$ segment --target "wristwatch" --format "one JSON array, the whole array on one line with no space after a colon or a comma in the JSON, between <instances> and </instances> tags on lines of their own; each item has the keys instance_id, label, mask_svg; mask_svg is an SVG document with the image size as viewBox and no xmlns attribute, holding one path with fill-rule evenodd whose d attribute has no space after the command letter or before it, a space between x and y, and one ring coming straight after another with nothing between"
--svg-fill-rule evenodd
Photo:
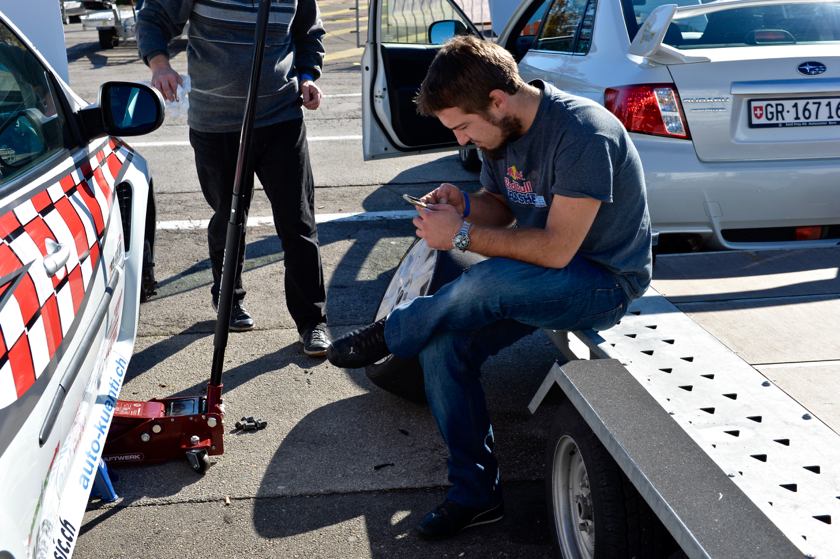
<instances>
[{"instance_id":1,"label":"wristwatch","mask_svg":"<svg viewBox=\"0 0 840 559\"><path fill-rule=\"evenodd\" d=\"M468 233L471 226L471 222L464 221L459 231L453 238L453 244L454 248L461 250L462 252L466 251L470 244L470 239Z\"/></svg>"}]
</instances>

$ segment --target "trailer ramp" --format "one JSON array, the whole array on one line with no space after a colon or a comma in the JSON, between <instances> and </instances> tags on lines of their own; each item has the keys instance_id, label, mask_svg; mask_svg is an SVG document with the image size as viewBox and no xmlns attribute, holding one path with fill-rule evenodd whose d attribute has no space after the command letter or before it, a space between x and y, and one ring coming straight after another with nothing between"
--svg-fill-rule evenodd
<instances>
[{"instance_id":1,"label":"trailer ramp","mask_svg":"<svg viewBox=\"0 0 840 559\"><path fill-rule=\"evenodd\" d=\"M554 367L529 407L534 411L552 384L558 383L690 557L840 557L840 436L651 288L645 296L632 304L628 313L616 327L603 332L575 332L576 337L586 345L592 358L618 360L614 365L575 363ZM640 466L653 459L645 454L652 449L627 442L649 438L648 445L661 445L657 458L665 461L649 474ZM547 332L562 350L569 351L565 332ZM737 488L752 504L747 507L732 489ZM619 446L614 454L607 442L611 436ZM770 524L753 517L758 510ZM588 368L592 371L590 380L581 370ZM788 545L777 539L777 533L783 534ZM718 548L729 540L732 548ZM721 501L710 507L713 496ZM714 475L707 467L715 463ZM625 373L617 371L618 362Z\"/></svg>"}]
</instances>

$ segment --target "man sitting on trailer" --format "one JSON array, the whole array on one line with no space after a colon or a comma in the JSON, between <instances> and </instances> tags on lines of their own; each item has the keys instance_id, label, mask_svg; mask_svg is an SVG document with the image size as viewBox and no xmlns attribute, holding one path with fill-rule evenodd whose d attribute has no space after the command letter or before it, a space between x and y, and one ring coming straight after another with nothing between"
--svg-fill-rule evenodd
<instances>
[{"instance_id":1,"label":"man sitting on trailer","mask_svg":"<svg viewBox=\"0 0 840 559\"><path fill-rule=\"evenodd\" d=\"M389 316L335 340L327 355L332 364L343 367L363 367L392 354L405 358L420 354L429 404L449 450L449 481L454 485L443 504L426 516L415 529L423 539L445 539L468 527L497 521L503 517L503 502L491 424L480 380L480 368L485 359L539 328L559 330L606 329L616 324L626 312L629 303L643 295L651 280L651 233L641 161L625 129L613 115L596 103L565 93L542 81L523 83L513 57L499 45L472 37L458 37L441 48L431 66L416 101L419 113L436 117L453 132L462 146L471 140L485 155L481 177L482 191L469 195L446 183L423 197L429 208L418 208L417 233L432 248L470 250L489 257L431 296L420 297L392 311Z\"/></svg>"}]
</instances>

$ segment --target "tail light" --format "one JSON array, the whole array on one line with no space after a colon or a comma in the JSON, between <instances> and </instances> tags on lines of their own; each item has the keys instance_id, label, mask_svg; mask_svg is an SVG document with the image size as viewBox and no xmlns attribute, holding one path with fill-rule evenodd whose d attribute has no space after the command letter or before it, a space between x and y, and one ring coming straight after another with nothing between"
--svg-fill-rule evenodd
<instances>
[{"instance_id":1,"label":"tail light","mask_svg":"<svg viewBox=\"0 0 840 559\"><path fill-rule=\"evenodd\" d=\"M616 115L628 131L661 136L690 139L690 134L685 120L677 91L673 84L647 84L605 89L605 107Z\"/></svg>"},{"instance_id":2,"label":"tail light","mask_svg":"<svg viewBox=\"0 0 840 559\"><path fill-rule=\"evenodd\" d=\"M822 238L822 227L818 226L814 226L810 227L797 227L795 231L795 237L797 241L810 240L818 240Z\"/></svg>"}]
</instances>

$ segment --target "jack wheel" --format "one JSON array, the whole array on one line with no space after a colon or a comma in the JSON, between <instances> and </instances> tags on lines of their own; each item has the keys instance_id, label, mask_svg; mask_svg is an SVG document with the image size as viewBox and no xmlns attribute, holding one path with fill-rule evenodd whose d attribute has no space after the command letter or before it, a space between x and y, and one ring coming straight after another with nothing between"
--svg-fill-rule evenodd
<instances>
[{"instance_id":1,"label":"jack wheel","mask_svg":"<svg viewBox=\"0 0 840 559\"><path fill-rule=\"evenodd\" d=\"M210 461L209 456L206 450L202 449L198 450L190 450L185 453L191 468L198 473L203 474L210 468Z\"/></svg>"}]
</instances>

